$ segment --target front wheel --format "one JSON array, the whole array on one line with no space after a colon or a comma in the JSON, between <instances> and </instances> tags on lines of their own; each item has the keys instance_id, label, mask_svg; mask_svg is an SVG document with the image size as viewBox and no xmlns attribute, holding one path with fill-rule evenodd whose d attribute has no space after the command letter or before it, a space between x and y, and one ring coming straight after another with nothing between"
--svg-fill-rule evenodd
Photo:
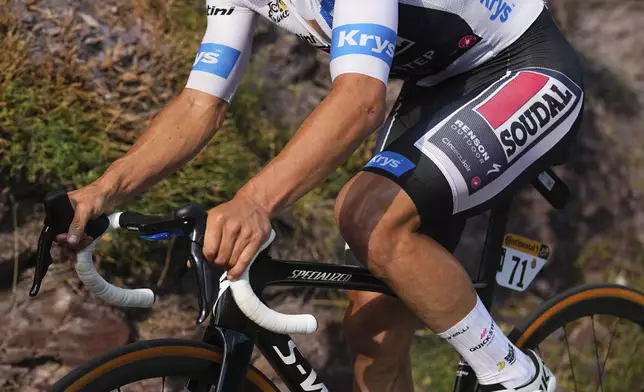
<instances>
[{"instance_id":1,"label":"front wheel","mask_svg":"<svg viewBox=\"0 0 644 392\"><path fill-rule=\"evenodd\" d=\"M157 391L161 392L182 391L185 384L188 379L201 381L216 386L223 355L221 348L203 343L174 339L161 339L133 343L97 358L75 369L56 383L50 391L55 392L75 392L86 391L97 392L120 391ZM243 392L280 392L262 373L253 367L249 367L243 387Z\"/></svg>"},{"instance_id":2,"label":"front wheel","mask_svg":"<svg viewBox=\"0 0 644 392\"><path fill-rule=\"evenodd\" d=\"M644 391L644 294L631 288L610 284L586 285L569 290L546 302L528 319L512 331L508 336L518 347L535 349L556 376L560 391L590 392L627 391Z\"/></svg>"}]
</instances>

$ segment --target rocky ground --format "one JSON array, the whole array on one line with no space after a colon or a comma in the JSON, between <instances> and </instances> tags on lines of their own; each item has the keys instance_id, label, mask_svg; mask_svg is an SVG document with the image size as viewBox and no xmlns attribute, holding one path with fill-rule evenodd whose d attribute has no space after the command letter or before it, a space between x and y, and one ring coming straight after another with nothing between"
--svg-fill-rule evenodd
<instances>
[{"instance_id":1,"label":"rocky ground","mask_svg":"<svg viewBox=\"0 0 644 392\"><path fill-rule=\"evenodd\" d=\"M644 289L644 210L642 206L644 185L644 110L644 47L640 43L644 20L644 3L635 1L558 0L550 2L560 24L582 56L588 98L580 140L568 164L557 171L571 187L574 197L564 211L553 210L534 190L523 191L514 206L509 231L540 240L551 245L553 252L549 263L531 289L529 303L502 291L500 297L508 299L502 319L510 323L531 310L524 305L546 299L577 282L614 281ZM8 185L0 178L0 361L0 391L42 391L75 366L132 340L171 337L199 339L203 329L194 325L195 300L190 291L190 277L185 277L175 289L169 290L149 313L124 311L102 304L84 291L66 263L53 265L41 294L34 300L27 296L43 212L32 188L17 184ZM156 84L153 75L161 72L185 75L185 70L164 69L157 50L187 43L158 42L150 32L161 27L116 1L94 2L78 0L34 0L8 3L12 11L23 21L23 27L37 34L30 53L37 60L39 55L51 57L57 67L84 67L86 77L78 82L101 93L104 102L125 101L120 119L132 117L132 124L140 124L135 118L143 112L151 116L177 86ZM256 71L265 81L263 111L297 124L325 95L329 86L326 56L264 22L256 33ZM295 338L329 386L348 391L350 373L340 325L342 307L327 305L337 298L318 291L280 290L271 293L271 301L280 311L313 311L321 322L321 329L313 336ZM482 245L485 217L471 219L456 255L473 270ZM317 258L316 247L305 244L289 253L307 258ZM270 373L267 363L256 355L255 366ZM66 63L70 49L78 51L73 64ZM391 101L396 95L400 83L393 82L390 89ZM76 40L68 41L64 32L71 30ZM14 266L20 267L14 286ZM0 149L2 145L2 127L0 123ZM134 125L123 134L135 132Z\"/></svg>"}]
</instances>

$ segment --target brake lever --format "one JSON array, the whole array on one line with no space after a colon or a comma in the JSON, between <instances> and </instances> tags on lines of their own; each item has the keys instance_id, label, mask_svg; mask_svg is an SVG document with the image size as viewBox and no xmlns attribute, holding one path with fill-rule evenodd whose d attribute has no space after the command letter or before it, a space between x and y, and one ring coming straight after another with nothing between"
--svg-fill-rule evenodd
<instances>
[{"instance_id":1,"label":"brake lever","mask_svg":"<svg viewBox=\"0 0 644 392\"><path fill-rule=\"evenodd\" d=\"M52 244L57 234L66 233L74 217L74 210L67 193L61 190L48 192L44 198L45 214L44 225L38 241L37 260L33 283L29 293L30 297L35 297L38 293L41 287L42 282L49 268L53 261L50 253ZM104 214L97 219L89 221L85 229L85 233L94 238L97 238L106 231L109 225L109 220Z\"/></svg>"},{"instance_id":2,"label":"brake lever","mask_svg":"<svg viewBox=\"0 0 644 392\"><path fill-rule=\"evenodd\" d=\"M203 255L203 243L205 234L207 214L205 209L201 206L197 204L192 203L184 206L177 210L175 216L178 218L188 220L192 226L189 237L190 242L189 259L193 273L197 282L197 287L199 307L199 313L196 321L198 325L204 322L208 316L216 300L215 290L213 290L212 282L215 277L215 272L210 264L205 259Z\"/></svg>"}]
</instances>

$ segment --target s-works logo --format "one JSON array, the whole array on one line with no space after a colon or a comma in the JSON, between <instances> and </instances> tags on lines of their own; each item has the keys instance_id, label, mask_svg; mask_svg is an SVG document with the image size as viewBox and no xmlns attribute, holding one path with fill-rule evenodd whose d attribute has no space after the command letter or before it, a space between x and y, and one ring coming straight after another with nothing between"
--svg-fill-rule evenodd
<instances>
[{"instance_id":1,"label":"s-works logo","mask_svg":"<svg viewBox=\"0 0 644 392\"><path fill-rule=\"evenodd\" d=\"M344 55L354 55L359 54L372 56L380 59L390 66L392 62L396 48L397 36L394 30L382 25L369 23L363 23L359 24L349 24L336 27L333 31L332 37L331 60Z\"/></svg>"},{"instance_id":2,"label":"s-works logo","mask_svg":"<svg viewBox=\"0 0 644 392\"><path fill-rule=\"evenodd\" d=\"M225 45L210 43L203 43L197 55L192 69L195 71L203 71L227 79L235 65L240 55L240 51Z\"/></svg>"},{"instance_id":3,"label":"s-works logo","mask_svg":"<svg viewBox=\"0 0 644 392\"><path fill-rule=\"evenodd\" d=\"M480 0L480 4L481 4L490 11L491 11L490 20L494 21L498 19L502 23L507 22L516 4L514 3L509 4L503 0Z\"/></svg>"}]
</instances>

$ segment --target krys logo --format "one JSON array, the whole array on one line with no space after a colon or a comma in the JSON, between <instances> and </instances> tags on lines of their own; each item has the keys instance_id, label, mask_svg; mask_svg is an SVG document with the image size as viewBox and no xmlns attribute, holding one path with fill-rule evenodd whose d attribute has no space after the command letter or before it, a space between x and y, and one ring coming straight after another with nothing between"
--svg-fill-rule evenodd
<instances>
[{"instance_id":1,"label":"krys logo","mask_svg":"<svg viewBox=\"0 0 644 392\"><path fill-rule=\"evenodd\" d=\"M237 61L240 55L240 51L227 46L213 43L205 43L201 45L199 53L197 55L192 69L196 71L202 71L219 76L225 79L229 76Z\"/></svg>"},{"instance_id":2,"label":"krys logo","mask_svg":"<svg viewBox=\"0 0 644 392\"><path fill-rule=\"evenodd\" d=\"M340 26L334 29L332 35L332 41L331 60L341 56L358 54L367 55L381 59L390 66L393 59L396 48L397 37L395 32L391 29L382 25L365 23L366 24L351 24Z\"/></svg>"},{"instance_id":3,"label":"krys logo","mask_svg":"<svg viewBox=\"0 0 644 392\"><path fill-rule=\"evenodd\" d=\"M498 19L501 23L505 23L509 18L511 13L515 6L515 3L508 4L508 3L502 0L480 0L480 4L481 4L490 11L491 11L490 20L494 21Z\"/></svg>"},{"instance_id":4,"label":"krys logo","mask_svg":"<svg viewBox=\"0 0 644 392\"><path fill-rule=\"evenodd\" d=\"M389 151L385 151L378 154L371 159L365 166L366 167L378 168L385 170L398 177L415 167L415 164L413 163L403 155Z\"/></svg>"},{"instance_id":5,"label":"krys logo","mask_svg":"<svg viewBox=\"0 0 644 392\"><path fill-rule=\"evenodd\" d=\"M502 145L509 162L517 158L522 151L528 147L538 138L551 130L561 120L569 116L581 93L581 89L572 83L565 84L556 78L540 73L529 71L521 71L502 87L492 94L492 96L474 108L477 113L482 116L493 129L497 138Z\"/></svg>"}]
</instances>

